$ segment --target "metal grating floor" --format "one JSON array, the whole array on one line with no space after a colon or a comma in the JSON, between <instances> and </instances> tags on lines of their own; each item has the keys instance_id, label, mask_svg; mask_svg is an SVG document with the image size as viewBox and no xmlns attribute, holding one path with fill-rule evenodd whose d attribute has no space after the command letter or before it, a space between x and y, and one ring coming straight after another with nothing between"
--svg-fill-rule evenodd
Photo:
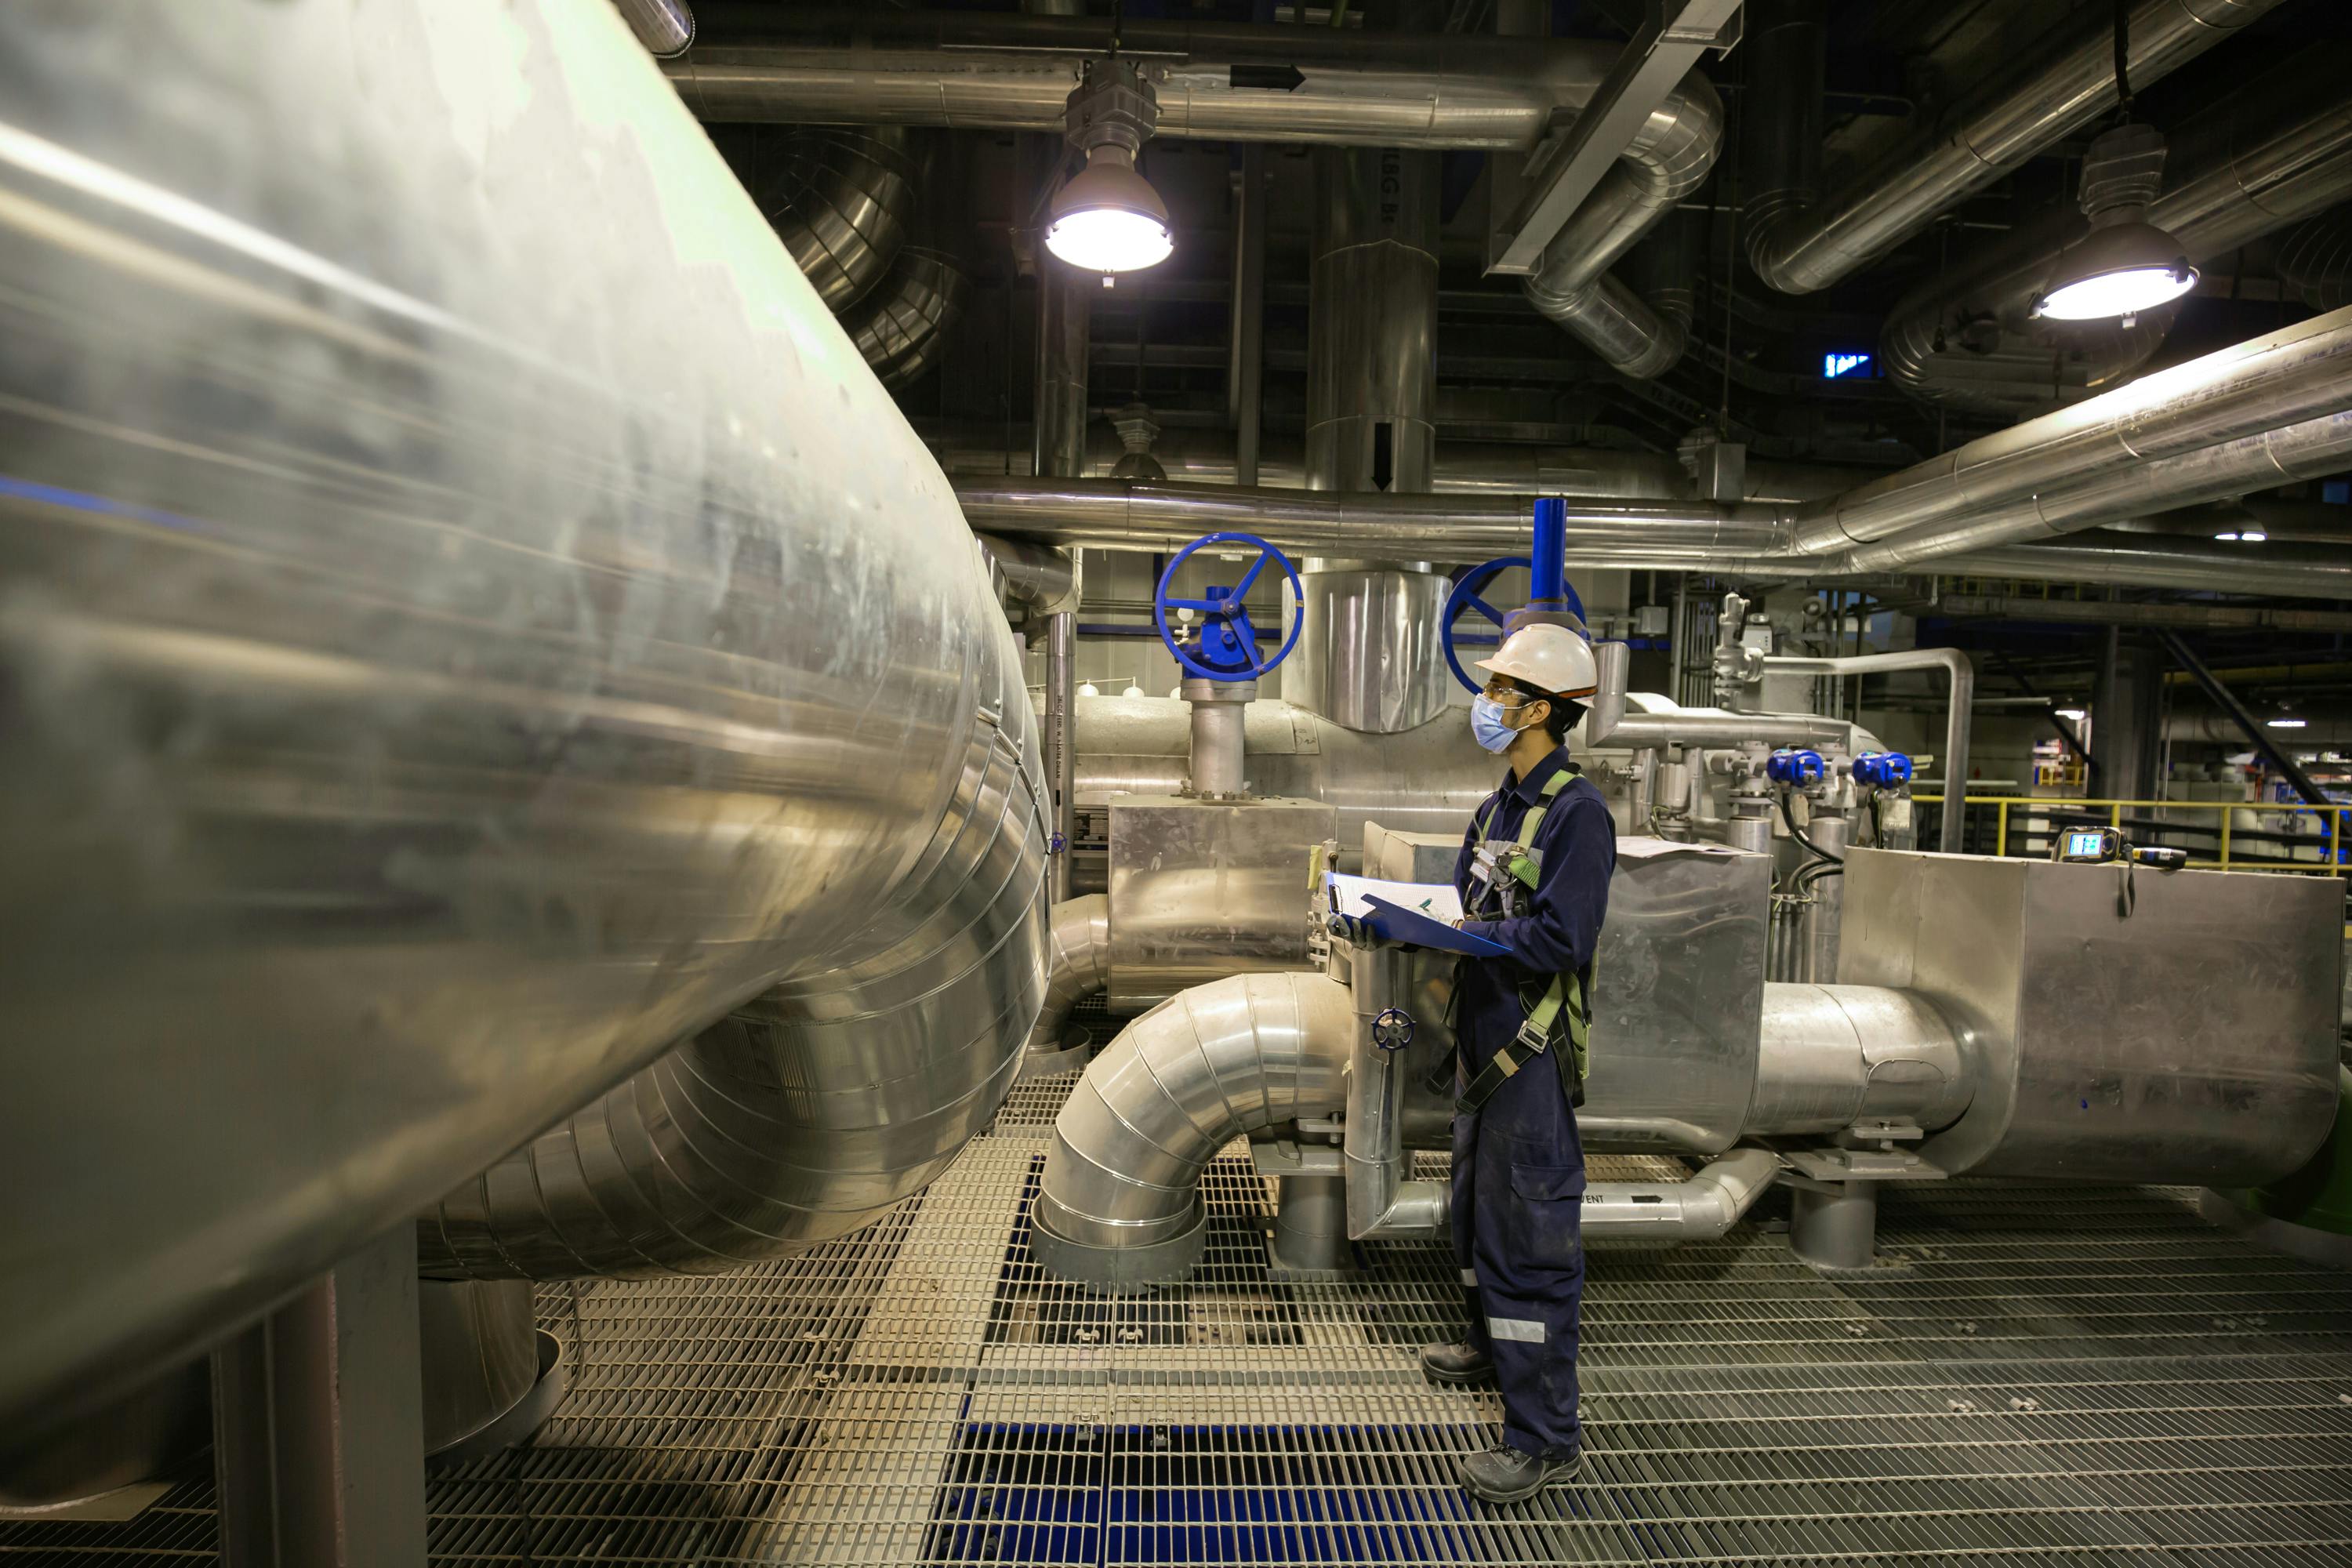
<instances>
[{"instance_id":1,"label":"metal grating floor","mask_svg":"<svg viewBox=\"0 0 2352 1568\"><path fill-rule=\"evenodd\" d=\"M531 1447L436 1478L431 1493L436 1564L1881 1563L2352 1564L2352 1276L2255 1252L2200 1225L2182 1193L1958 1183L1889 1193L1876 1278L1827 1281L1791 1261L1768 1217L1706 1247L1595 1258L1584 1319L1588 1467L1580 1483L1514 1510L1472 1505L1452 1481L1455 1458L1492 1439L1492 1397L1429 1388L1417 1376L1413 1348L1458 1328L1451 1260L1434 1245L1379 1247L1361 1276L1278 1279L1265 1266L1270 1187L1234 1152L1212 1168L1210 1255L1193 1283L1143 1298L1104 1300L1045 1279L1027 1258L1024 1214L1067 1077L1020 1086L993 1129L919 1201L858 1235L790 1261L721 1279L546 1287L541 1311L575 1361L572 1391ZM0 1557L74 1564L210 1560L209 1485L191 1481L130 1525L0 1525Z\"/></svg>"}]
</instances>

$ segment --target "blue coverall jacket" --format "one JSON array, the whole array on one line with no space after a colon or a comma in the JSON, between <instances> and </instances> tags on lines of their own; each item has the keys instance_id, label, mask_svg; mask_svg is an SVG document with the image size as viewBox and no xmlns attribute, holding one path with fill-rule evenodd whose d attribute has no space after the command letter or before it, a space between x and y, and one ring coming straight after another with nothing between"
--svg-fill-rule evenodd
<instances>
[{"instance_id":1,"label":"blue coverall jacket","mask_svg":"<svg viewBox=\"0 0 2352 1568\"><path fill-rule=\"evenodd\" d=\"M1452 1230L1468 1308L1471 1342L1494 1356L1504 1405L1506 1443L1528 1454L1561 1458L1578 1448L1576 1357L1583 1271L1580 1211L1586 1183L1582 1150L1561 1073L1574 1071L1564 1047L1549 1051L1507 1079L1476 1113L1457 1113L1454 1129ZM1466 1083L1518 1031L1526 1017L1521 991L1536 998L1552 975L1578 972L1591 996L1593 959L1616 859L1614 824L1600 791L1579 774L1553 798L1532 847L1542 851L1538 886L1519 898L1519 913L1507 920L1465 919L1464 929L1509 946L1514 957L1462 960L1455 1018ZM1514 841L1547 781L1571 763L1563 745L1520 780L1512 774L1475 815L1454 873L1467 912L1475 913L1470 876L1481 820L1493 842Z\"/></svg>"}]
</instances>

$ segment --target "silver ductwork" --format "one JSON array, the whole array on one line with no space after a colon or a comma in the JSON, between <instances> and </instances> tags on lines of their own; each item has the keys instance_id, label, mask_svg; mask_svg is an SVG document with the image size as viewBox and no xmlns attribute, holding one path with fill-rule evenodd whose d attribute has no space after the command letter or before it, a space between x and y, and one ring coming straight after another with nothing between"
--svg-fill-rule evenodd
<instances>
[{"instance_id":1,"label":"silver ductwork","mask_svg":"<svg viewBox=\"0 0 2352 1568\"><path fill-rule=\"evenodd\" d=\"M1547 494L1632 500L1676 500L1691 496L1692 478L1673 454L1518 443L1441 440L1437 445L1431 489L1438 495L1486 494L1515 497ZM1032 462L1030 427L919 418L914 421L945 471L954 478L1028 478L1039 471ZM1238 468L1234 432L1170 425L1153 442L1153 455L1170 479L1181 485L1234 485ZM1745 468L1745 500L1792 502L1832 495L1883 469L1761 460L1750 454ZM1305 489L1305 457L1298 438L1268 432L1261 442L1259 485L1271 489ZM1123 447L1106 424L1093 426L1077 476L1110 478ZM1686 275L1679 286L1665 275L1646 285L1646 296L1663 301L1688 291ZM1661 233L1634 256L1642 263L1664 237ZM1686 311L1687 299L1665 308Z\"/></svg>"},{"instance_id":2,"label":"silver ductwork","mask_svg":"<svg viewBox=\"0 0 2352 1568\"><path fill-rule=\"evenodd\" d=\"M2079 530L2107 519L2228 496L2336 469L2352 445L2352 310L2320 316L2132 383L2114 392L2006 429L1830 500L1795 508L1788 545L1805 554L1840 553L1856 570L1893 570L1968 549Z\"/></svg>"},{"instance_id":3,"label":"silver ductwork","mask_svg":"<svg viewBox=\"0 0 2352 1568\"><path fill-rule=\"evenodd\" d=\"M1748 258L1756 275L1781 292L1805 293L1825 289L1925 227L1936 216L2112 109L2116 102L2114 16L2105 5L2076 8L2022 55L2025 66L1889 149L1868 171L1826 199L1816 197L1821 142L1822 25L1819 0L1758 0L1749 19L1753 49L1748 79L1755 86L1748 123L1754 191L1741 224ZM2135 86L2146 88L2279 5L2279 0L2132 0L2128 16L2129 74Z\"/></svg>"},{"instance_id":4,"label":"silver ductwork","mask_svg":"<svg viewBox=\"0 0 2352 1568\"><path fill-rule=\"evenodd\" d=\"M615 6L645 48L655 57L666 58L681 54L694 43L697 31L695 16L687 0L613 0Z\"/></svg>"},{"instance_id":5,"label":"silver ductwork","mask_svg":"<svg viewBox=\"0 0 2352 1568\"><path fill-rule=\"evenodd\" d=\"M947 251L908 243L919 224L918 208L925 165L905 128L886 126L853 128L798 127L786 138L777 171L761 184L760 200L789 252L886 387L909 384L929 368L962 311L970 283L961 264Z\"/></svg>"},{"instance_id":6,"label":"silver ductwork","mask_svg":"<svg viewBox=\"0 0 2352 1568\"><path fill-rule=\"evenodd\" d=\"M425 1276L481 1279L623 1278L730 1270L844 1235L928 1184L992 1119L1013 1081L1045 996L1047 907L1041 876L1047 837L1044 777L1025 691L1008 637L999 658L987 660L956 791L896 896L845 922L836 967L776 986L450 1194L419 1224L419 1268Z\"/></svg>"},{"instance_id":7,"label":"silver ductwork","mask_svg":"<svg viewBox=\"0 0 2352 1568\"><path fill-rule=\"evenodd\" d=\"M1358 1239L1442 1233L1447 1207L1441 1185L1402 1178L1407 1141L1403 1097L1418 1066L1370 1045L1369 1031L1378 1007L1412 997L1412 954L1358 955L1355 987L1323 973L1242 974L1184 991L1135 1021L1088 1067L1063 1109L1033 1212L1032 1251L1049 1270L1097 1285L1125 1289L1184 1274L1201 1258L1207 1223L1198 1187L1204 1168L1233 1140L1288 1123L1343 1117L1348 1233ZM1855 986L1765 985L1759 1089L1740 1137L1813 1131L1843 1106L1856 1119L1941 1128L1968 1108L1968 1082L1952 1027L1934 1007L1895 990ZM1687 1183L1591 1182L1584 1196L1584 1242L1592 1247L1664 1246L1721 1236L1752 1204L1780 1169L1778 1156L1692 1130L1688 1151L1710 1159ZM1659 1150L1652 1135L1613 1139L1601 1079L1582 1121L1587 1150ZM1396 970L1388 986L1368 971Z\"/></svg>"},{"instance_id":8,"label":"silver ductwork","mask_svg":"<svg viewBox=\"0 0 2352 1568\"><path fill-rule=\"evenodd\" d=\"M1687 276L1688 256L1667 267L1667 284L1643 297L1607 269L1674 212L1675 203L1704 182L1720 150L1724 131L1721 103L1703 75L1694 71L1669 101L1653 113L1637 136L1641 153L1619 160L1547 247L1537 269L1523 280L1523 293L1540 313L1566 329L1615 371L1638 379L1654 379L1678 363L1686 346L1692 299Z\"/></svg>"},{"instance_id":9,"label":"silver ductwork","mask_svg":"<svg viewBox=\"0 0 2352 1568\"><path fill-rule=\"evenodd\" d=\"M915 225L920 168L906 129L886 126L867 128L795 128L786 135L774 174L763 182L756 196L785 247L828 309L839 316L870 291L887 272Z\"/></svg>"},{"instance_id":10,"label":"silver ductwork","mask_svg":"<svg viewBox=\"0 0 2352 1568\"><path fill-rule=\"evenodd\" d=\"M2010 417L2128 374L2162 343L2176 310L2148 312L2137 324L2031 322L2027 313L2065 247L2083 237L2086 220L2071 206L1998 242L1958 256L1894 308L1881 334L1881 357L1887 375L1920 399ZM2352 68L2352 47L2316 39L2283 65L2185 121L2170 134L2163 193L2148 209L2146 220L2171 234L2194 262L2227 255L2252 240L2352 196L2352 110L2342 86Z\"/></svg>"},{"instance_id":11,"label":"silver ductwork","mask_svg":"<svg viewBox=\"0 0 2352 1568\"><path fill-rule=\"evenodd\" d=\"M1110 51L1139 60L1160 104L1156 137L1378 148L1380 159L1457 148L1528 152L1591 101L1616 60L1613 47L1586 42L1462 34L1376 33L1122 19L1114 26L1100 19L943 14L783 12L759 18L772 43L698 48L666 68L694 112L709 121L856 122L1059 132L1080 59ZM1669 300L1645 301L1606 270L1708 173L1724 136L1721 104L1704 74L1693 70L1666 95L1552 243L1527 291L1538 307L1626 374L1654 377L1679 358L1684 334ZM1280 91L1234 87L1234 69L1255 65L1295 69L1302 79Z\"/></svg>"},{"instance_id":12,"label":"silver ductwork","mask_svg":"<svg viewBox=\"0 0 2352 1568\"><path fill-rule=\"evenodd\" d=\"M1207 1225L1197 1185L1209 1162L1233 1139L1302 1117L1328 1117L1341 1109L1355 1012L1348 987L1321 973L1255 973L1232 976L1178 994L1133 1022L1089 1066L1056 1118L1056 1137L1032 1213L1032 1251L1050 1269L1106 1283L1137 1282L1182 1273L1200 1258Z\"/></svg>"},{"instance_id":13,"label":"silver ductwork","mask_svg":"<svg viewBox=\"0 0 2352 1568\"><path fill-rule=\"evenodd\" d=\"M1052 909L1047 952L1047 969L1043 1004L1029 1040L1028 1050L1032 1057L1056 1055L1066 1048L1064 1039L1072 1010L1087 998L1100 994L1107 987L1109 965L1108 900L1102 894L1064 900Z\"/></svg>"},{"instance_id":14,"label":"silver ductwork","mask_svg":"<svg viewBox=\"0 0 2352 1568\"><path fill-rule=\"evenodd\" d=\"M886 388L900 388L920 378L935 362L962 311L970 289L969 279L960 262L947 252L912 245L903 247L884 283L842 317L842 326Z\"/></svg>"},{"instance_id":15,"label":"silver ductwork","mask_svg":"<svg viewBox=\"0 0 2352 1568\"><path fill-rule=\"evenodd\" d=\"M100 7L0 6L0 395L10 472L0 490L0 683L8 692L0 986L16 1037L74 1046L15 1053L0 1110L0 1170L16 1194L0 1288L0 1415L18 1436L200 1350L618 1082L629 1088L535 1146L621 1175L697 1146L692 1167L643 1191L629 1252L714 1262L704 1226L766 1204L738 1183L788 1169L822 1229L918 1182L985 1103L1030 1024L1044 970L1036 737L1009 637L945 479L614 10L555 0L415 9L118 1ZM888 967L937 979L971 1009L917 1040L919 1005L879 1020L886 1048L851 1021ZM582 1216L567 1208L529 1247L559 1259ZM793 1054L844 1038L870 1074ZM820 1194L837 1156L849 1202ZM943 1080L905 1100L909 1066ZM808 1134L757 1149L788 1118Z\"/></svg>"}]
</instances>

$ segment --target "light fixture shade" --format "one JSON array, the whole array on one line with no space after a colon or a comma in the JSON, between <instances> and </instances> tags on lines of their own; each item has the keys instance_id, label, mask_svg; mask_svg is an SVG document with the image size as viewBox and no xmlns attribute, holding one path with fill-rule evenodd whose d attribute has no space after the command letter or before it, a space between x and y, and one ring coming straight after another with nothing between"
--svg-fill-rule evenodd
<instances>
[{"instance_id":1,"label":"light fixture shade","mask_svg":"<svg viewBox=\"0 0 2352 1568\"><path fill-rule=\"evenodd\" d=\"M2143 222L2126 221L2095 227L2059 256L2046 290L2032 301L2031 316L2068 321L2129 318L2179 298L2195 286L2199 274L2171 234Z\"/></svg>"},{"instance_id":2,"label":"light fixture shade","mask_svg":"<svg viewBox=\"0 0 2352 1568\"><path fill-rule=\"evenodd\" d=\"M1161 263L1173 250L1167 207L1151 185L1113 148L1097 148L1087 167L1057 192L1051 204L1045 246L1055 256L1074 268L1107 274L1138 270Z\"/></svg>"}]
</instances>

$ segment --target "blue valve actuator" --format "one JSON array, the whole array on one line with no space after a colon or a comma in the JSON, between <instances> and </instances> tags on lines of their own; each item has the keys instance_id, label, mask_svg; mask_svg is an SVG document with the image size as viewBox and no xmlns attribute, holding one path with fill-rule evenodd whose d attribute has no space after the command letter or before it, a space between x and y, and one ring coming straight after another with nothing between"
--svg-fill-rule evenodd
<instances>
[{"instance_id":1,"label":"blue valve actuator","mask_svg":"<svg viewBox=\"0 0 2352 1568\"><path fill-rule=\"evenodd\" d=\"M1883 788L1907 784L1914 778L1914 765L1911 758L1901 752L1864 752L1853 761L1853 775L1859 784Z\"/></svg>"},{"instance_id":2,"label":"blue valve actuator","mask_svg":"<svg viewBox=\"0 0 2352 1568\"><path fill-rule=\"evenodd\" d=\"M1767 775L1774 782L1785 784L1801 784L1818 781L1825 775L1826 766L1821 754L1814 750L1783 748L1771 753L1767 763Z\"/></svg>"}]
</instances>

